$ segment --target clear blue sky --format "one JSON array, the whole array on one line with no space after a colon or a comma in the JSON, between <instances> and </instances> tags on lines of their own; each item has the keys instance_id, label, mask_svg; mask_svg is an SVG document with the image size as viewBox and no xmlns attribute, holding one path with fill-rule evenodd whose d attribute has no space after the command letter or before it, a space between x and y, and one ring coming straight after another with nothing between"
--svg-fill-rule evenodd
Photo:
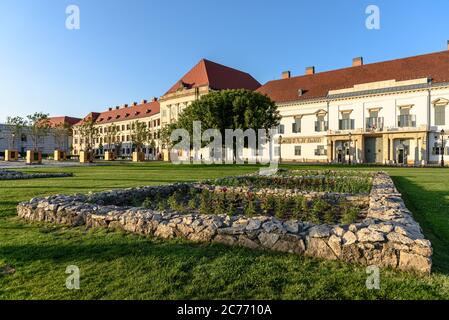
<instances>
[{"instance_id":1,"label":"clear blue sky","mask_svg":"<svg viewBox=\"0 0 449 320\"><path fill-rule=\"evenodd\" d=\"M302 74L306 66L313 65L320 71L349 66L353 57L363 56L366 63L443 50L449 37L449 2L445 0L421 1L415 0L375 1L349 0L334 1L234 0L158 0L108 0L0 0L0 121L4 121L7 115L25 115L35 111L42 111L55 115L83 116L91 111L102 111L108 107L161 95L202 57L249 72L262 83L279 77L282 70L291 70L293 75ZM65 27L65 8L71 4L77 4L81 12L81 30L68 31ZM365 8L372 3L380 7L381 30L368 30L365 26Z\"/></svg>"}]
</instances>

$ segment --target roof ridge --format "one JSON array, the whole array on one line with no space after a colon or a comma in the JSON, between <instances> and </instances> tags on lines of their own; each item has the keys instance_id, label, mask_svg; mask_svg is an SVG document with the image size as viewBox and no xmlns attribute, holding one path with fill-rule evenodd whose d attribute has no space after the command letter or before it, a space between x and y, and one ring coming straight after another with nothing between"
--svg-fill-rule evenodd
<instances>
[{"instance_id":1,"label":"roof ridge","mask_svg":"<svg viewBox=\"0 0 449 320\"><path fill-rule=\"evenodd\" d=\"M292 79L297 79L302 78L313 77L317 75L320 75L339 71L343 71L347 70L356 69L362 68L368 66L377 65L385 63L389 63L393 62L398 61L417 58L427 56L445 53L449 54L449 50L442 50L444 51L440 51L429 53L421 54L413 56L405 57L401 58L397 58L389 60L380 61L369 63L358 66L352 66L335 69L328 70L308 75L300 75L291 77L287 79L276 79L268 81L266 84L273 82L284 81L288 81Z\"/></svg>"}]
</instances>

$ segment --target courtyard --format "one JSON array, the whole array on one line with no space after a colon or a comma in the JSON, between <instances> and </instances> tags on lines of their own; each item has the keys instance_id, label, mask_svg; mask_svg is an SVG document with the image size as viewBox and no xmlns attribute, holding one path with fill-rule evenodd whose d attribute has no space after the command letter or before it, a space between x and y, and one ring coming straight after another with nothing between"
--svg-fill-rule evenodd
<instances>
[{"instance_id":1,"label":"courtyard","mask_svg":"<svg viewBox=\"0 0 449 320\"><path fill-rule=\"evenodd\" d=\"M106 229L79 227L74 228L42 222L27 222L17 217L16 207L18 203L32 198L58 194L87 193L121 188L187 182L253 173L258 170L258 166L207 166L174 165L159 162L131 164L118 162L102 166L50 167L19 169L25 172L72 172L74 177L0 182L0 299L236 299L447 299L449 295L449 215L448 208L449 200L448 171L440 168L380 168L390 175L415 219L422 227L425 237L431 241L434 252L432 274L425 275L388 269L381 269L381 290L368 290L365 285L367 275L365 267L340 261L329 261L277 252L259 251L213 243L209 244L194 243L183 239L164 240ZM320 166L284 165L283 168L295 170L328 170L379 171L380 167ZM78 265L81 271L81 289L72 291L65 288L66 270L67 265Z\"/></svg>"}]
</instances>

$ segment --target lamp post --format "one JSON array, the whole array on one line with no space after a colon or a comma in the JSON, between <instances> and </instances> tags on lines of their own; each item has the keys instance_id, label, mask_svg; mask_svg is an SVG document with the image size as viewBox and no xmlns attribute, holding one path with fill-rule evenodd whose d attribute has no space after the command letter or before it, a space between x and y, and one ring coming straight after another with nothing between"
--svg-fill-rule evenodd
<instances>
[{"instance_id":1,"label":"lamp post","mask_svg":"<svg viewBox=\"0 0 449 320\"><path fill-rule=\"evenodd\" d=\"M349 138L348 153L349 158L348 159L348 164L351 165L351 150L352 138L352 134L353 133L349 132Z\"/></svg>"},{"instance_id":2,"label":"lamp post","mask_svg":"<svg viewBox=\"0 0 449 320\"><path fill-rule=\"evenodd\" d=\"M441 155L441 167L444 167L444 136L445 132L443 128L440 133L441 133L441 147L440 151Z\"/></svg>"}]
</instances>

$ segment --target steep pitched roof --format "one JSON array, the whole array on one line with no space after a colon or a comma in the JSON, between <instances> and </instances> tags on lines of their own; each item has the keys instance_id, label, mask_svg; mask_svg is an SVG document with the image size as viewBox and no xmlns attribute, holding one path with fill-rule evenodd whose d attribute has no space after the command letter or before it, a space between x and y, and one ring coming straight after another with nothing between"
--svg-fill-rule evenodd
<instances>
[{"instance_id":1,"label":"steep pitched roof","mask_svg":"<svg viewBox=\"0 0 449 320\"><path fill-rule=\"evenodd\" d=\"M352 67L285 79L270 81L261 87L256 91L268 95L274 102L282 102L297 101L325 97L330 90L336 90L350 88L357 84L391 80L403 81L428 77L433 83L438 83L449 82L449 51L433 53L388 61L369 64L356 67ZM302 91L302 95L297 94L300 88Z\"/></svg>"},{"instance_id":2,"label":"steep pitched roof","mask_svg":"<svg viewBox=\"0 0 449 320\"><path fill-rule=\"evenodd\" d=\"M146 102L117 109L108 110L101 113L91 113L76 125L80 125L84 122L82 121L92 118L96 124L104 124L117 122L127 120L136 120L142 118L149 117L156 114L160 113L160 105L159 101L155 100L155 101Z\"/></svg>"},{"instance_id":3,"label":"steep pitched roof","mask_svg":"<svg viewBox=\"0 0 449 320\"><path fill-rule=\"evenodd\" d=\"M189 89L204 86L208 86L213 89L217 90L232 89L242 89L255 90L261 86L261 84L249 74L214 62L204 59L203 59L196 65L171 87L165 94L173 93L182 88L187 88Z\"/></svg>"},{"instance_id":4,"label":"steep pitched roof","mask_svg":"<svg viewBox=\"0 0 449 320\"><path fill-rule=\"evenodd\" d=\"M48 118L50 126L53 127L63 124L66 124L71 126L76 124L77 123L82 119L78 118L77 118L65 116L60 116L56 117L52 117Z\"/></svg>"}]
</instances>

